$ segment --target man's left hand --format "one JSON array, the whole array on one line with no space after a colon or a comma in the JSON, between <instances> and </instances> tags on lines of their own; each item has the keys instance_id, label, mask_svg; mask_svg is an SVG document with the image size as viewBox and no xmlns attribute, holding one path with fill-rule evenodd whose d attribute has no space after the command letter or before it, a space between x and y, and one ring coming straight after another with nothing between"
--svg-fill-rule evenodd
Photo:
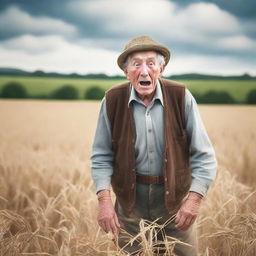
<instances>
[{"instance_id":1,"label":"man's left hand","mask_svg":"<svg viewBox=\"0 0 256 256\"><path fill-rule=\"evenodd\" d=\"M176 220L175 221L177 230L178 229L184 231L186 231L195 221L199 211L199 208L202 197L203 196L195 192L189 192L188 198L184 201L176 216Z\"/></svg>"}]
</instances>

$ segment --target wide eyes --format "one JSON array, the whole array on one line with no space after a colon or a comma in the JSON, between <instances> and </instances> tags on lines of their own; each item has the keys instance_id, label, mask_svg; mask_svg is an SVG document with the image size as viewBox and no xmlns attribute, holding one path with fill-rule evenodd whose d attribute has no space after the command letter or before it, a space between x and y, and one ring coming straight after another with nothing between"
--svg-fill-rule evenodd
<instances>
[{"instance_id":1,"label":"wide eyes","mask_svg":"<svg viewBox=\"0 0 256 256\"><path fill-rule=\"evenodd\" d=\"M150 61L152 62L148 62L147 65L149 67L153 67L155 65L154 62ZM135 62L134 65L136 67L140 67L141 65L141 63L137 62Z\"/></svg>"}]
</instances>

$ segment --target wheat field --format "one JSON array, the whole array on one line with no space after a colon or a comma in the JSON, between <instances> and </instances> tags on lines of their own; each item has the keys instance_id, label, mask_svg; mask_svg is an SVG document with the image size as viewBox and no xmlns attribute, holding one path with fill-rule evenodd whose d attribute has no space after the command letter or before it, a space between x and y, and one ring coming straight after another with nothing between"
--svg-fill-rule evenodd
<instances>
[{"instance_id":1,"label":"wheat field","mask_svg":"<svg viewBox=\"0 0 256 256\"><path fill-rule=\"evenodd\" d=\"M60 256L79 255L123 255L115 245L110 234L104 234L99 228L96 222L97 204L94 188L90 175L90 159L91 147L96 125L99 108L99 102L78 101L74 102L65 101L1 100L0 107L0 255L56 255ZM256 107L242 106L200 106L199 109L217 154L218 164L218 175L202 204L197 222L199 241L200 255L208 256L256 256L256 156ZM145 237L145 231L154 232L154 222L150 227L142 223L141 237L145 251L144 255L152 255L151 250L152 242ZM173 244L169 242L170 249Z\"/></svg>"}]
</instances>

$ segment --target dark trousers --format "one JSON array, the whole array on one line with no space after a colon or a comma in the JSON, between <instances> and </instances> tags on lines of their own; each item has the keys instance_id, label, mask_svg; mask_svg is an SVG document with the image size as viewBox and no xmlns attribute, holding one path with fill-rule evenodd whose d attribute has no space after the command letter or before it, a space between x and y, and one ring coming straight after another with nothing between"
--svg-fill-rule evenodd
<instances>
[{"instance_id":1,"label":"dark trousers","mask_svg":"<svg viewBox=\"0 0 256 256\"><path fill-rule=\"evenodd\" d=\"M149 249L144 245L147 243L142 244L140 239L135 240L132 245L127 243L140 232L140 223L141 219L151 222L154 222L158 225L154 230L158 233L146 232L146 238L153 237L151 240L157 240L159 246L164 239L166 239L173 242L170 243L169 252L175 253L175 255L182 256L197 256L197 241L195 225L193 225L186 231L181 231L175 228L175 216L170 216L165 206L164 199L164 185L160 184L143 184L137 183L136 188L136 201L132 212L127 216L123 211L120 205L116 201L116 212L121 225L121 232L118 241L119 247L124 249L122 250L131 255L139 255L140 252L144 253ZM166 247L162 242L162 246L155 247L155 254L160 255L166 252ZM177 239L184 243L175 242L172 238Z\"/></svg>"}]
</instances>

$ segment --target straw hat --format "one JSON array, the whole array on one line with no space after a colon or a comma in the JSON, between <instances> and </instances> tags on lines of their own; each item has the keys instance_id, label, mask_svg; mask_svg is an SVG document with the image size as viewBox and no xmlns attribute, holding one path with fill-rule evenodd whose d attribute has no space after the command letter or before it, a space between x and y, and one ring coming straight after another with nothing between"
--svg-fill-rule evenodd
<instances>
[{"instance_id":1,"label":"straw hat","mask_svg":"<svg viewBox=\"0 0 256 256\"><path fill-rule=\"evenodd\" d=\"M118 66L122 69L123 69L123 65L126 59L130 54L135 52L142 51L151 50L159 52L164 56L165 60L165 64L166 66L169 61L171 53L165 46L161 45L157 42L151 38L145 35L142 35L131 40L125 47L123 53L121 53L117 60Z\"/></svg>"}]
</instances>

